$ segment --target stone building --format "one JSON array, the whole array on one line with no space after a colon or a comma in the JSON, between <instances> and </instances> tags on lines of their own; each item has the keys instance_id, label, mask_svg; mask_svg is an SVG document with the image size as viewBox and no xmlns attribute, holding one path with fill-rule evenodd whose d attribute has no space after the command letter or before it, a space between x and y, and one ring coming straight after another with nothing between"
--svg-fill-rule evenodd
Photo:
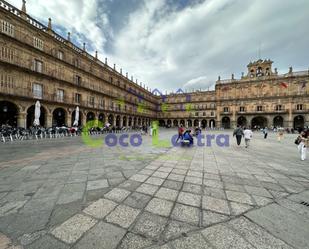
<instances>
[{"instance_id":1,"label":"stone building","mask_svg":"<svg viewBox=\"0 0 309 249\"><path fill-rule=\"evenodd\" d=\"M291 128L302 128L309 125L309 70L305 71L293 72L292 66L286 74L279 75L276 68L272 70L272 60L259 60L254 62L250 62L247 67L248 71L246 75L242 73L241 79L235 79L233 73L231 79L223 80L219 76L215 86L215 91L199 91L191 93L177 94L170 94L160 101L166 104L165 109L158 114L162 125L184 124L186 126L195 126L225 128L233 128L238 124L243 126L260 127L269 126ZM191 105L187 109L182 107L189 101Z\"/></svg>"},{"instance_id":2,"label":"stone building","mask_svg":"<svg viewBox=\"0 0 309 249\"><path fill-rule=\"evenodd\" d=\"M25 0L21 11L4 1L0 1L0 124L7 123L14 126L25 127L32 126L34 118L34 104L38 99L41 103L41 112L40 125L49 127L53 125L66 125L71 126L74 120L76 106L80 107L80 125L89 120L98 119L103 122L108 122L115 126L136 126L150 124L150 119L156 115L156 97L152 95L151 91L128 78L128 73L124 76L121 69L117 72L115 64L113 68L109 67L106 58L104 63L99 60L97 53L93 56L86 52L86 43L81 50L71 42L70 32L66 39L60 36L53 31L51 19L50 18L47 27L29 16L26 12Z\"/></svg>"},{"instance_id":3,"label":"stone building","mask_svg":"<svg viewBox=\"0 0 309 249\"><path fill-rule=\"evenodd\" d=\"M74 120L76 107L80 107L80 126L90 120L97 119L104 123L108 122L117 127L149 125L151 120L159 120L161 126L177 126L181 124L188 127L198 126L213 128L234 128L237 124L260 127L270 126L295 128L309 126L309 71L294 72L292 68L285 74L279 75L276 68L272 69L272 60L259 60L248 64L248 72L236 80L232 74L231 79L223 80L219 77L213 91L204 91L184 92L179 89L176 93L162 94L138 84L128 77L128 73L123 74L122 69L117 70L115 64L110 68L106 58L103 63L98 57L97 53L93 56L86 51L86 43L81 49L71 42L70 32L66 39L54 32L50 18L47 27L31 17L26 13L26 6L24 0L21 11L2 0L0 0L0 124L9 124L13 126L26 127L32 126L34 118L34 104L38 99L41 104L41 111L40 124L47 127L54 125L64 125L71 126Z\"/></svg>"}]
</instances>

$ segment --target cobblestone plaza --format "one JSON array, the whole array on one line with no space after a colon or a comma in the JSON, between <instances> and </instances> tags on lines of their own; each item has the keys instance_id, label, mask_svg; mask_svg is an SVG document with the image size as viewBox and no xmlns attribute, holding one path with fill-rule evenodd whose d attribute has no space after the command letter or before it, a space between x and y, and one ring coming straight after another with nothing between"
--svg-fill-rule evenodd
<instances>
[{"instance_id":1,"label":"cobblestone plaza","mask_svg":"<svg viewBox=\"0 0 309 249\"><path fill-rule=\"evenodd\" d=\"M211 147L195 146L191 148L175 147L159 148L152 145L151 136L143 136L143 144L139 147L108 147L92 148L83 144L80 137L70 137L0 144L0 232L0 248L52 249L73 248L89 249L152 248L170 249L185 248L210 248L215 249L236 248L291 248L304 249L309 247L309 208L304 204L309 202L309 173L308 162L300 161L294 141L295 135L286 135L280 143L272 132L267 140L263 139L262 134L255 132L250 148L237 147L229 131L220 131L230 136L230 147L220 147L215 144ZM160 133L161 138L168 138L178 132L174 129L163 129ZM217 136L219 131L206 131Z\"/></svg>"}]
</instances>

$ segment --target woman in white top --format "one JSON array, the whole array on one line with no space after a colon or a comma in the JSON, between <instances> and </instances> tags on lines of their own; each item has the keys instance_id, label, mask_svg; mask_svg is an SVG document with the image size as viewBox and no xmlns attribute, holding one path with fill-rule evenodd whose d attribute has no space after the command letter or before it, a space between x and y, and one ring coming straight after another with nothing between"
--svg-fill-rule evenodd
<instances>
[{"instance_id":1,"label":"woman in white top","mask_svg":"<svg viewBox=\"0 0 309 249\"><path fill-rule=\"evenodd\" d=\"M249 147L249 143L252 137L253 133L251 130L252 129L246 128L245 127L244 131L245 147L247 148Z\"/></svg>"}]
</instances>

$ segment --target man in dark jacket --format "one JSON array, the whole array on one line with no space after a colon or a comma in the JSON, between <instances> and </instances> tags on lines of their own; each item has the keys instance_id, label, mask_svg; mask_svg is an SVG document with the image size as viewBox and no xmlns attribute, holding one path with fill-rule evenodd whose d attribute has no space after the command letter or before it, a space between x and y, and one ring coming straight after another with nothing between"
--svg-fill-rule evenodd
<instances>
[{"instance_id":1,"label":"man in dark jacket","mask_svg":"<svg viewBox=\"0 0 309 249\"><path fill-rule=\"evenodd\" d=\"M241 125L237 125L237 128L235 129L233 133L233 137L236 136L237 144L239 147L241 143L242 136L244 136L244 134L243 129L239 126Z\"/></svg>"}]
</instances>

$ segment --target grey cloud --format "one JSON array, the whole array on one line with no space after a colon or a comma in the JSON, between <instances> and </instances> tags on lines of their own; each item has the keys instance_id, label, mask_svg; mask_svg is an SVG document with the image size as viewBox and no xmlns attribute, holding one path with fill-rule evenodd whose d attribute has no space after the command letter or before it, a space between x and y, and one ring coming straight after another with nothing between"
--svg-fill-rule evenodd
<instances>
[{"instance_id":1,"label":"grey cloud","mask_svg":"<svg viewBox=\"0 0 309 249\"><path fill-rule=\"evenodd\" d=\"M195 87L206 89L214 84L219 74L223 78L230 78L233 72L237 78L241 72L246 70L247 63L258 58L258 50L261 43L261 57L274 60L274 66L278 68L279 72L287 72L289 65L299 70L304 70L308 68L309 49L308 51L309 35L307 31L309 2L305 0L294 1L290 0L283 1L279 0L254 0L250 1L234 0L221 0L193 1L160 0L153 1L143 0L139 1L135 0L126 1L110 0L92 1L94 6L90 6L83 1L64 1L56 0L46 8L42 2L35 0L36 4L41 6L34 8L35 15L45 19L46 14L55 15L58 23L74 27L77 31L84 34L104 56L108 56L111 63L116 63L132 75L152 88L166 89L170 91L183 87L192 87L189 82L201 76L205 76L207 80L194 83ZM72 5L73 10L65 16L58 15L57 8ZM79 9L82 3L85 8L80 19L74 19L73 11ZM19 0L13 0L9 2L19 2Z\"/></svg>"}]
</instances>

